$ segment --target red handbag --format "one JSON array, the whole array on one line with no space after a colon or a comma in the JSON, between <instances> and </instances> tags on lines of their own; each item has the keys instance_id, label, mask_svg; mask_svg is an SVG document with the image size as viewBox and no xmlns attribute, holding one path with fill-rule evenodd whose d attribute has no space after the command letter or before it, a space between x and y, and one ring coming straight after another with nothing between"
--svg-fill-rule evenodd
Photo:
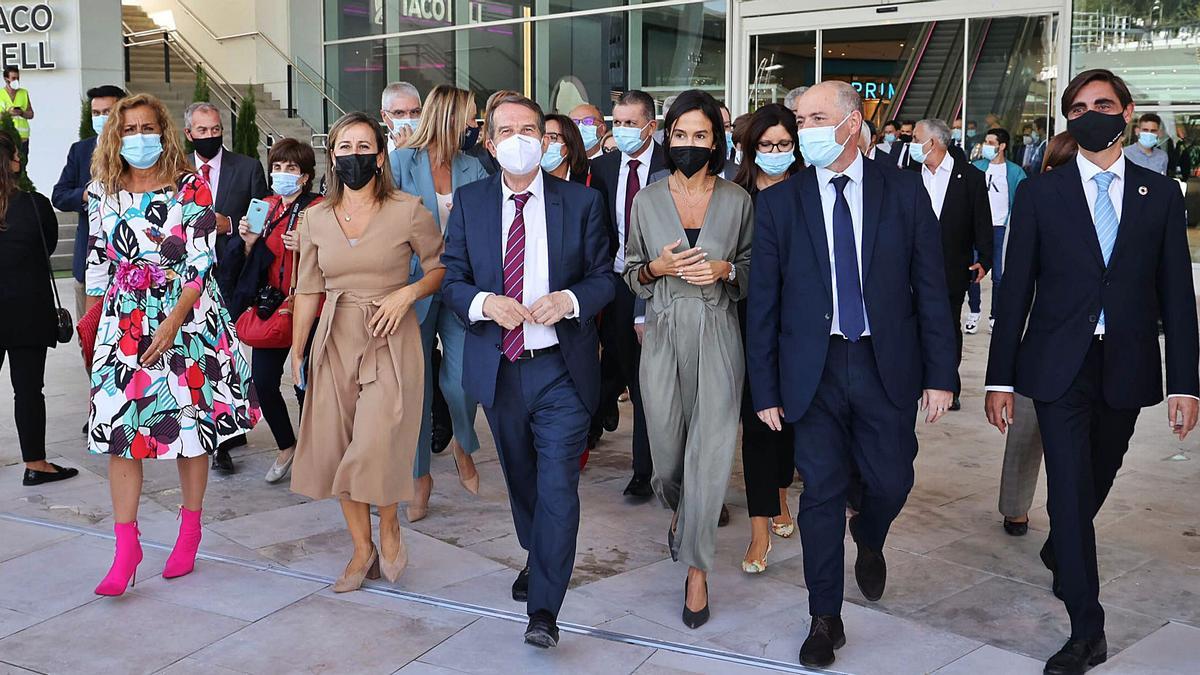
<instances>
[{"instance_id":1,"label":"red handbag","mask_svg":"<svg viewBox=\"0 0 1200 675\"><path fill-rule=\"evenodd\" d=\"M298 252L293 252L291 258L293 267L287 296L271 315L265 319L259 316L256 307L248 307L236 321L237 336L242 342L253 348L268 349L290 348L292 340L292 315L298 265ZM280 265L280 282L281 286L286 269L286 260ZM297 216L304 217L297 208ZM288 230L292 229L292 223L288 222ZM271 236L269 232L263 236Z\"/></svg>"},{"instance_id":2,"label":"red handbag","mask_svg":"<svg viewBox=\"0 0 1200 675\"><path fill-rule=\"evenodd\" d=\"M100 302L95 303L77 322L76 329L83 358L87 369L91 370L94 354L100 316L102 311L103 297Z\"/></svg>"}]
</instances>

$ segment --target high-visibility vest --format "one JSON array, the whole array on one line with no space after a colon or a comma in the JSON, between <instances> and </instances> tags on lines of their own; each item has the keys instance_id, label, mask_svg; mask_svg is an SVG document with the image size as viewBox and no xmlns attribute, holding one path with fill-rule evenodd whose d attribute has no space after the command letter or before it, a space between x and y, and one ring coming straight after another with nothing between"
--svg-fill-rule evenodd
<instances>
[{"instance_id":1,"label":"high-visibility vest","mask_svg":"<svg viewBox=\"0 0 1200 675\"><path fill-rule=\"evenodd\" d=\"M0 112L8 111L12 108L17 107L27 111L29 108L29 98L27 90L22 88L17 90L15 96L10 98L7 87L0 87ZM29 120L20 116L12 115L14 125L18 132L21 140L28 140L30 133Z\"/></svg>"}]
</instances>

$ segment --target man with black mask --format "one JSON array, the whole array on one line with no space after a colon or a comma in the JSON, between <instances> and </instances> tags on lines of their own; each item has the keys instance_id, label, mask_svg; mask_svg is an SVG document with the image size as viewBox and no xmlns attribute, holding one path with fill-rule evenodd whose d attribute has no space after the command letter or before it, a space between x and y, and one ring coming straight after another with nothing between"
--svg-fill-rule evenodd
<instances>
[{"instance_id":1,"label":"man with black mask","mask_svg":"<svg viewBox=\"0 0 1200 675\"><path fill-rule=\"evenodd\" d=\"M242 247L241 237L230 236L233 224L239 222L246 213L251 199L266 197L270 193L262 164L256 159L225 150L222 146L223 127L219 109L211 103L197 102L187 108L184 115L185 135L194 148L193 162L198 174L208 183L214 199L218 232L216 252L218 265L228 245ZM231 474L235 468L228 449L246 445L245 435L226 441L219 446L213 457L213 468ZM231 297L234 289L229 285L237 279L227 279L220 289L223 297Z\"/></svg>"},{"instance_id":2,"label":"man with black mask","mask_svg":"<svg viewBox=\"0 0 1200 675\"><path fill-rule=\"evenodd\" d=\"M1034 400L1044 448L1051 532L1040 558L1054 575L1053 591L1066 604L1071 624L1070 640L1045 665L1046 674L1079 674L1107 659L1103 610L1100 606L1094 519L1104 502L1125 454L1141 409L1164 399L1158 322L1165 336L1167 417L1181 442L1195 426L1200 405L1200 342L1183 201L1176 182L1126 160L1120 142L1135 111L1130 92L1123 80L1105 69L1080 72L1063 91L1061 109L1079 149L1074 161L1026 180L1015 197L986 378L987 420L1003 432L1013 420L1014 390Z\"/></svg>"}]
</instances>

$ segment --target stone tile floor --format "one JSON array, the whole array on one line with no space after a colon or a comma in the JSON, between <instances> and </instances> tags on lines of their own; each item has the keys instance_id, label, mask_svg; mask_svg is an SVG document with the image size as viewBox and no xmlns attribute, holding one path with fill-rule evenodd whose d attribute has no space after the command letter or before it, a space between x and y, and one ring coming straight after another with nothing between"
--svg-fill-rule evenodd
<instances>
[{"instance_id":1,"label":"stone tile floor","mask_svg":"<svg viewBox=\"0 0 1200 675\"><path fill-rule=\"evenodd\" d=\"M104 460L82 452L86 383L73 346L52 350L47 370L48 442L53 461L81 468L81 478L40 488L23 488L7 378L0 391L0 673L51 672L293 673L516 673L745 673L792 669L808 623L800 542L776 538L767 574L750 578L738 566L749 536L739 461L727 492L733 522L718 533L718 566L710 581L713 618L704 628L690 632L680 621L682 567L670 561L663 537L670 517L655 503L628 503L620 494L628 475L629 408L620 431L606 436L581 479L583 511L575 576L560 619L579 628L565 631L560 648L546 653L521 645L521 609L508 597L511 580L525 559L514 535L503 482L486 425L480 417L482 493L474 498L458 485L450 456L436 456L430 517L405 528L412 563L396 587L336 596L326 587L348 559L349 543L336 503L313 503L261 480L275 450L265 424L251 434L251 446L235 453L239 473L212 477L206 502L204 552L209 556L190 577L167 581L158 576L166 551L148 546L136 588L120 599L98 598L90 592L111 561L111 519ZM1028 538L1005 537L995 508L1003 442L983 421L981 393L988 335L966 337L964 410L931 427L921 424L916 487L889 540L890 587L880 603L865 602L848 573L845 618L849 639L834 668L851 673L1035 673L1066 637L1067 613L1048 591L1050 577L1035 557L1047 527L1044 488L1038 491ZM1099 673L1194 673L1200 669L1200 455L1194 438L1181 444L1168 433L1162 406L1144 412L1120 476L1097 523L1111 659ZM145 541L171 545L180 493L172 466L148 462L140 520Z\"/></svg>"}]
</instances>

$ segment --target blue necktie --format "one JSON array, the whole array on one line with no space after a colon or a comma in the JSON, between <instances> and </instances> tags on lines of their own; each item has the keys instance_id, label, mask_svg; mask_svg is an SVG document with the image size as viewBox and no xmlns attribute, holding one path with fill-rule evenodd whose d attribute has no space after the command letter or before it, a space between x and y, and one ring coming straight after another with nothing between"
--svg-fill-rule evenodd
<instances>
[{"instance_id":1,"label":"blue necktie","mask_svg":"<svg viewBox=\"0 0 1200 675\"><path fill-rule=\"evenodd\" d=\"M865 330L865 320L863 298L860 284L857 249L850 207L844 193L844 189L850 180L848 176L835 176L831 181L837 190L833 212L834 259L837 288L837 304L840 330L844 336L852 342L857 342Z\"/></svg>"},{"instance_id":2,"label":"blue necktie","mask_svg":"<svg viewBox=\"0 0 1200 675\"><path fill-rule=\"evenodd\" d=\"M1108 266L1116 241L1119 225L1119 221L1110 197L1109 188L1116 175L1110 172L1103 172L1095 175L1093 179L1097 186L1097 194L1094 207L1093 220L1104 263ZM1105 326L1105 316L1102 308L1099 318L1099 326Z\"/></svg>"}]
</instances>

